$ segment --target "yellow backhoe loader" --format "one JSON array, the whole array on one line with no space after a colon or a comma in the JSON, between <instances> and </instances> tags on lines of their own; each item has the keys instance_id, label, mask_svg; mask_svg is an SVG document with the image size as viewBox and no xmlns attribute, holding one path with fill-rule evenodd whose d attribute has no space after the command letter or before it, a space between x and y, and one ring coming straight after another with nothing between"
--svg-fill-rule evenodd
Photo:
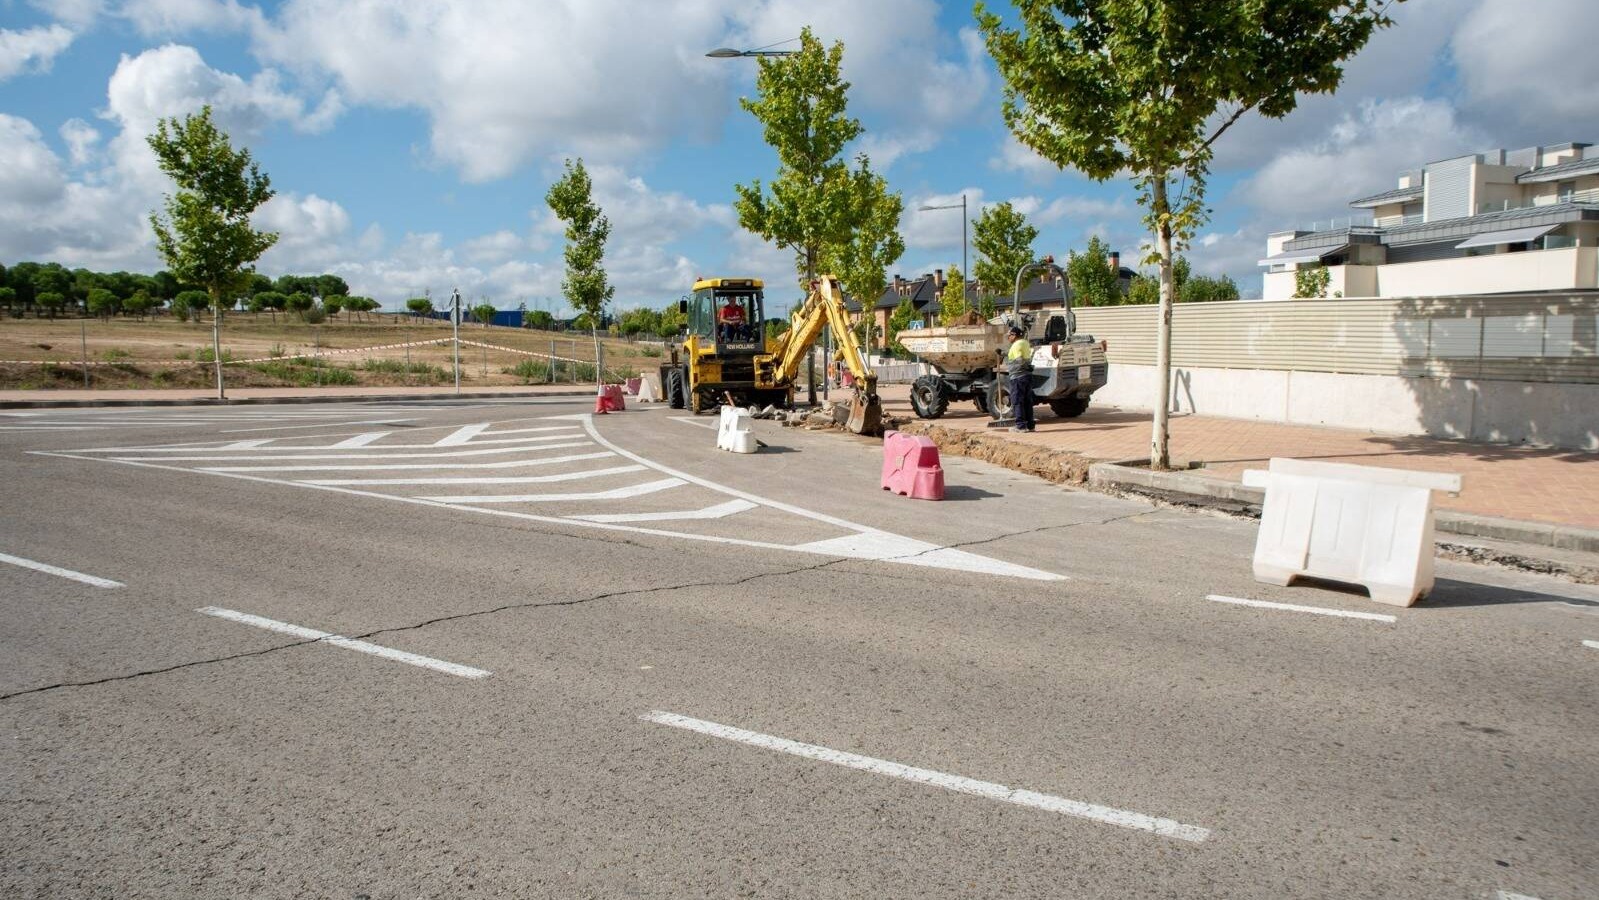
<instances>
[{"instance_id":1,"label":"yellow backhoe loader","mask_svg":"<svg viewBox=\"0 0 1599 900\"><path fill-rule=\"evenodd\" d=\"M761 280L744 278L715 278L696 281L691 299L681 300L680 309L687 317L686 335L670 351L670 360L659 368L663 392L671 408L688 408L697 413L714 409L728 397L740 405L791 405L795 382L811 349L829 325L839 345L835 354L855 379L847 428L855 434L878 434L881 429L881 406L876 391L876 377L866 364L843 304L843 294L835 277L825 275L813 283L804 301L791 313L789 330L768 340L764 332L764 294Z\"/></svg>"}]
</instances>

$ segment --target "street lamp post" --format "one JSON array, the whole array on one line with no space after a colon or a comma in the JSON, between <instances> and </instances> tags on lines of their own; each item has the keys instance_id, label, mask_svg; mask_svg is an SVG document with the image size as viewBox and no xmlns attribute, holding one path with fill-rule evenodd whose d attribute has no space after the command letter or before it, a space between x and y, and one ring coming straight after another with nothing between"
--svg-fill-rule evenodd
<instances>
[{"instance_id":1,"label":"street lamp post","mask_svg":"<svg viewBox=\"0 0 1599 900\"><path fill-rule=\"evenodd\" d=\"M959 208L962 212L962 239L963 251L961 275L964 281L970 277L967 252L968 243L967 234L968 223L967 204L967 195L962 192L960 204L934 205L926 205L919 207L918 211L945 210ZM964 282L961 287L964 295Z\"/></svg>"},{"instance_id":2,"label":"street lamp post","mask_svg":"<svg viewBox=\"0 0 1599 900\"><path fill-rule=\"evenodd\" d=\"M800 51L788 50L774 50L769 48L777 46L776 44L765 47L748 50L740 50L726 47L714 49L706 53L706 57L722 59L753 57L786 57L795 55ZM778 44L790 42L799 38L796 38L778 42Z\"/></svg>"}]
</instances>

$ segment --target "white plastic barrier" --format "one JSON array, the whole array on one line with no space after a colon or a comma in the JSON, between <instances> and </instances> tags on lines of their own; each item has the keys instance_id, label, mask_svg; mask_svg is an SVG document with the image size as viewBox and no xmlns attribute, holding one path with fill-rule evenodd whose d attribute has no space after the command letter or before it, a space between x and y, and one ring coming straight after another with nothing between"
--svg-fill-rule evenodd
<instances>
[{"instance_id":1,"label":"white plastic barrier","mask_svg":"<svg viewBox=\"0 0 1599 900\"><path fill-rule=\"evenodd\" d=\"M660 392L658 382L659 375L655 373L641 373L639 388L637 394L634 398L636 402L643 403L658 402L660 398Z\"/></svg>"},{"instance_id":2,"label":"white plastic barrier","mask_svg":"<svg viewBox=\"0 0 1599 900\"><path fill-rule=\"evenodd\" d=\"M755 453L758 445L752 430L752 420L749 410L727 406L722 406L720 413L717 442L717 448L737 453Z\"/></svg>"},{"instance_id":3,"label":"white plastic barrier","mask_svg":"<svg viewBox=\"0 0 1599 900\"><path fill-rule=\"evenodd\" d=\"M1267 489L1253 565L1257 581L1286 586L1297 576L1313 576L1365 586L1375 602L1408 607L1431 590L1434 583L1434 526L1432 490L1458 494L1463 480L1460 475L1272 458L1268 471L1250 470L1244 473L1244 484Z\"/></svg>"}]
</instances>

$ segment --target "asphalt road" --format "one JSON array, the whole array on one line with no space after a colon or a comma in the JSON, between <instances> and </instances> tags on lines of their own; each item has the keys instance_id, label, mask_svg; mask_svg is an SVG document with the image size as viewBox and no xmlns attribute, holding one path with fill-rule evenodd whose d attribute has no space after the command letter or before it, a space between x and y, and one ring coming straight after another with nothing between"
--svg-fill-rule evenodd
<instances>
[{"instance_id":1,"label":"asphalt road","mask_svg":"<svg viewBox=\"0 0 1599 900\"><path fill-rule=\"evenodd\" d=\"M584 403L544 402L47 411L0 418L0 887L0 897L1307 897L1599 897L1599 643L1599 590L1502 570L1442 562L1434 597L1400 610L1331 587L1258 585L1250 575L1253 525L1062 488L976 462L946 458L949 499L918 503L878 491L879 445L855 438L760 427L769 449L750 457L715 452L711 420L660 409L584 419ZM1392 622L1220 604L1210 594L1395 616Z\"/></svg>"}]
</instances>

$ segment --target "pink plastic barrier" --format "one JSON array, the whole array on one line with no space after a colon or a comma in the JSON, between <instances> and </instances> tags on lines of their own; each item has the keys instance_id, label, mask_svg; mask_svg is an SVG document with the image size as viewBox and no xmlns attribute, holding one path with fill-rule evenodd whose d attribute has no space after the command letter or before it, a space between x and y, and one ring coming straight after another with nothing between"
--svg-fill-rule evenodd
<instances>
[{"instance_id":1,"label":"pink plastic barrier","mask_svg":"<svg viewBox=\"0 0 1599 900\"><path fill-rule=\"evenodd\" d=\"M626 378L625 385L625 393L636 397L639 391L642 379L639 377Z\"/></svg>"},{"instance_id":2,"label":"pink plastic barrier","mask_svg":"<svg viewBox=\"0 0 1599 900\"><path fill-rule=\"evenodd\" d=\"M884 441L884 458L881 483L883 489L916 499L943 500L945 493L944 474L940 464L939 451L930 438L891 431L886 433Z\"/></svg>"},{"instance_id":3,"label":"pink plastic barrier","mask_svg":"<svg viewBox=\"0 0 1599 900\"><path fill-rule=\"evenodd\" d=\"M595 414L605 414L612 411L624 411L625 407L621 385L603 385L596 398Z\"/></svg>"}]
</instances>

